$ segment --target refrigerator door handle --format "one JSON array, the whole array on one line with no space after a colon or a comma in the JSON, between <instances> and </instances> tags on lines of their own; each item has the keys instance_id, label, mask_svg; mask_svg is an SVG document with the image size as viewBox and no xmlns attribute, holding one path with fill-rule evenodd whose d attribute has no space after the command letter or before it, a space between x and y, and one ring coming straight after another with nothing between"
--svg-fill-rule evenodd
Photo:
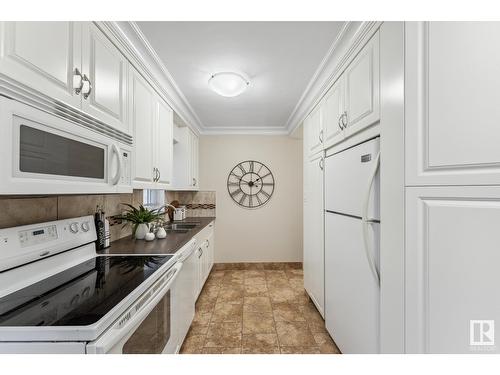
<instances>
[{"instance_id":1,"label":"refrigerator door handle","mask_svg":"<svg viewBox=\"0 0 500 375\"><path fill-rule=\"evenodd\" d=\"M380 165L380 150L375 159L375 163L372 171L369 184L366 193L362 214L363 237L365 254L367 258L370 268L379 286L380 286L380 277L379 270L377 269L374 257L370 254L368 235L368 225L378 222L379 221L372 218L368 218L368 210L369 206L370 194L376 175Z\"/></svg>"}]
</instances>

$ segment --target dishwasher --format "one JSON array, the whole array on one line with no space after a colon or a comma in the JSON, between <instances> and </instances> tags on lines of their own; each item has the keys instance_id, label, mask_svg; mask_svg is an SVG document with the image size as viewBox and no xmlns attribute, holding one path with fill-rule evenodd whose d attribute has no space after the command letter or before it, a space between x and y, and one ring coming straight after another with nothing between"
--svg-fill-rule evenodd
<instances>
[{"instance_id":1,"label":"dishwasher","mask_svg":"<svg viewBox=\"0 0 500 375\"><path fill-rule=\"evenodd\" d=\"M177 351L179 351L194 318L195 312L196 290L197 265L198 261L196 251L197 248L195 239L189 246L185 246L181 254L179 254L178 262L182 263L182 268L177 280L177 286L175 290L176 295L177 306L176 310L178 315L178 326L177 331L179 346Z\"/></svg>"}]
</instances>

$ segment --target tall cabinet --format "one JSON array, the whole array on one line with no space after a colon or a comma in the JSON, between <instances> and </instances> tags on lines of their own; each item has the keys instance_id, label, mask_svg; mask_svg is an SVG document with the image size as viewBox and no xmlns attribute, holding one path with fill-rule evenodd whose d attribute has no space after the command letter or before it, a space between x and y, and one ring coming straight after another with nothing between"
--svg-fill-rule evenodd
<instances>
[{"instance_id":1,"label":"tall cabinet","mask_svg":"<svg viewBox=\"0 0 500 375\"><path fill-rule=\"evenodd\" d=\"M304 287L320 313L324 316L324 161L323 152L320 152L310 158L305 155L304 170L304 220L303 224L304 228L304 247L303 258L304 280Z\"/></svg>"},{"instance_id":2,"label":"tall cabinet","mask_svg":"<svg viewBox=\"0 0 500 375\"><path fill-rule=\"evenodd\" d=\"M500 352L500 346L494 342L494 322L500 323L500 300L498 296L500 257L499 245L500 201L500 111L498 89L500 82L500 24L495 22L410 22L405 24L405 77L406 241L405 261L406 265L405 299L406 303L406 348L408 352L423 353L455 353Z\"/></svg>"}]
</instances>

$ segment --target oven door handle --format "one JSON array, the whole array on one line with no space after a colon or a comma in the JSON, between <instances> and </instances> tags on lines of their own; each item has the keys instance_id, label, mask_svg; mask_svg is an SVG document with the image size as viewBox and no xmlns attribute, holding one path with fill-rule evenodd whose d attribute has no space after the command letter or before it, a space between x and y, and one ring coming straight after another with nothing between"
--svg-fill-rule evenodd
<instances>
[{"instance_id":1,"label":"oven door handle","mask_svg":"<svg viewBox=\"0 0 500 375\"><path fill-rule=\"evenodd\" d=\"M112 144L111 148L112 152L116 154L118 164L117 165L117 170L116 175L112 178L111 183L113 185L117 185L120 179L122 171L122 161L119 148L116 144Z\"/></svg>"},{"instance_id":2,"label":"oven door handle","mask_svg":"<svg viewBox=\"0 0 500 375\"><path fill-rule=\"evenodd\" d=\"M120 326L120 322L128 313L128 311L124 314L106 331L95 341L87 344L87 354L103 354L116 351L112 350L118 343L127 339L132 335L134 331L156 306L172 286L173 283L177 277L182 266L182 263L178 262L165 273L172 273L164 286L153 294L131 318L124 325ZM120 353L123 345L120 345L120 346Z\"/></svg>"}]
</instances>

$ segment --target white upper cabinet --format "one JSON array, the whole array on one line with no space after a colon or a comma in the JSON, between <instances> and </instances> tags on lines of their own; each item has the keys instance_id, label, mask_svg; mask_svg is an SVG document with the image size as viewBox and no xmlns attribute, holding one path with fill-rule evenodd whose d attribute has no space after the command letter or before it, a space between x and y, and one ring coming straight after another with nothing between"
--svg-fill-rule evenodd
<instances>
[{"instance_id":1,"label":"white upper cabinet","mask_svg":"<svg viewBox=\"0 0 500 375\"><path fill-rule=\"evenodd\" d=\"M337 144L371 126L379 123L380 115L379 32L377 31L337 78L335 82L327 92L321 101L306 119L304 123L304 137L307 138L308 156L312 156L317 152Z\"/></svg>"},{"instance_id":2,"label":"white upper cabinet","mask_svg":"<svg viewBox=\"0 0 500 375\"><path fill-rule=\"evenodd\" d=\"M195 133L190 130L191 155L190 162L191 177L190 179L193 188L198 189L199 187L199 138Z\"/></svg>"},{"instance_id":3,"label":"white upper cabinet","mask_svg":"<svg viewBox=\"0 0 500 375\"><path fill-rule=\"evenodd\" d=\"M76 108L80 108L81 98L75 91L73 85L73 77L76 69L81 70L81 23L75 22L1 22L0 27L0 73L35 90ZM78 81L76 88L81 85Z\"/></svg>"},{"instance_id":4,"label":"white upper cabinet","mask_svg":"<svg viewBox=\"0 0 500 375\"><path fill-rule=\"evenodd\" d=\"M162 185L166 188L170 186L172 182L173 172L173 110L160 98L158 98L157 105L157 121L156 156L157 160L155 164L158 171L158 184Z\"/></svg>"},{"instance_id":5,"label":"white upper cabinet","mask_svg":"<svg viewBox=\"0 0 500 375\"><path fill-rule=\"evenodd\" d=\"M306 120L304 129L308 134L307 138L308 140L307 148L308 146L308 155L311 156L323 149L323 131L322 127L320 106L317 106L311 113Z\"/></svg>"},{"instance_id":6,"label":"white upper cabinet","mask_svg":"<svg viewBox=\"0 0 500 375\"><path fill-rule=\"evenodd\" d=\"M199 138L189 127L185 126L174 125L174 136L175 140L173 157L175 161L174 168L173 187L178 190L199 190Z\"/></svg>"},{"instance_id":7,"label":"white upper cabinet","mask_svg":"<svg viewBox=\"0 0 500 375\"><path fill-rule=\"evenodd\" d=\"M131 69L130 78L130 116L133 128L135 144L135 161L133 169L134 173L133 184L135 188L147 188L153 181L156 176L156 170L154 170L153 159L154 152L153 148L155 113L155 93L152 88L137 71Z\"/></svg>"},{"instance_id":8,"label":"white upper cabinet","mask_svg":"<svg viewBox=\"0 0 500 375\"><path fill-rule=\"evenodd\" d=\"M334 84L327 93L321 107L321 113L322 127L324 131L324 147L327 148L335 143L339 139L343 139L342 131L343 127L342 122L342 116L344 113L344 81L342 76Z\"/></svg>"},{"instance_id":9,"label":"white upper cabinet","mask_svg":"<svg viewBox=\"0 0 500 375\"><path fill-rule=\"evenodd\" d=\"M135 69L131 69L130 76L130 96L129 100L130 116L134 130L135 148L135 155L133 187L141 189L165 189L170 187L172 181L173 161L173 111L140 74Z\"/></svg>"},{"instance_id":10,"label":"white upper cabinet","mask_svg":"<svg viewBox=\"0 0 500 375\"><path fill-rule=\"evenodd\" d=\"M344 125L346 129L347 136L354 134L378 121L380 116L379 103L379 33L377 32L363 48L349 65L344 72L345 88L345 114Z\"/></svg>"},{"instance_id":11,"label":"white upper cabinet","mask_svg":"<svg viewBox=\"0 0 500 375\"><path fill-rule=\"evenodd\" d=\"M129 131L128 124L127 102L128 62L122 54L101 31L97 28L95 24L89 22L84 24L83 31L82 68L82 72L84 75L84 83L89 86L90 93L83 93L83 110L94 117L111 126L126 133Z\"/></svg>"},{"instance_id":12,"label":"white upper cabinet","mask_svg":"<svg viewBox=\"0 0 500 375\"><path fill-rule=\"evenodd\" d=\"M471 185L500 184L500 38L500 22L407 22L405 30L405 70L406 180L407 185Z\"/></svg>"}]
</instances>

